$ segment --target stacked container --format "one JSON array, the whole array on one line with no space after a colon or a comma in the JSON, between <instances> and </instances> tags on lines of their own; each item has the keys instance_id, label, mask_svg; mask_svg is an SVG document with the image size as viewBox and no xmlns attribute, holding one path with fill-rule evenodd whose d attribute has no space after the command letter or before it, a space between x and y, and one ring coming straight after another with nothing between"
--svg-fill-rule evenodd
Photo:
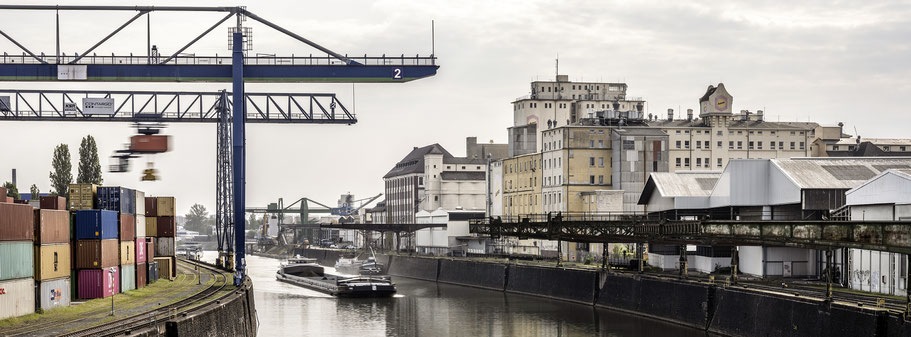
<instances>
[{"instance_id":1,"label":"stacked container","mask_svg":"<svg viewBox=\"0 0 911 337\"><path fill-rule=\"evenodd\" d=\"M135 236L134 242L135 248L135 288L139 288L144 287L147 283L147 245L145 240L146 232L145 209L145 193L140 191L135 191L135 224L134 228Z\"/></svg>"},{"instance_id":2,"label":"stacked container","mask_svg":"<svg viewBox=\"0 0 911 337\"><path fill-rule=\"evenodd\" d=\"M175 197L145 197L145 203L146 225L146 236L153 237L154 255L153 261L157 262L159 278L172 280L176 275L176 243L175 239L176 229Z\"/></svg>"},{"instance_id":3,"label":"stacked container","mask_svg":"<svg viewBox=\"0 0 911 337\"><path fill-rule=\"evenodd\" d=\"M75 217L76 239L76 263L78 286L78 298L102 298L118 293L120 285L120 275L118 267L121 261L120 255L119 228L118 213L110 210L78 210Z\"/></svg>"},{"instance_id":4,"label":"stacked container","mask_svg":"<svg viewBox=\"0 0 911 337\"><path fill-rule=\"evenodd\" d=\"M36 296L38 308L46 310L61 306L68 306L71 299L71 256L69 214L66 210L41 208L34 211L34 243L35 261L34 276L36 283ZM41 205L45 207L64 207L66 204L64 198L52 197L41 197Z\"/></svg>"},{"instance_id":5,"label":"stacked container","mask_svg":"<svg viewBox=\"0 0 911 337\"><path fill-rule=\"evenodd\" d=\"M35 312L34 253L34 215L33 206L10 203L0 203L0 288L3 292L0 296L0 319L19 316Z\"/></svg>"},{"instance_id":6,"label":"stacked container","mask_svg":"<svg viewBox=\"0 0 911 337\"><path fill-rule=\"evenodd\" d=\"M71 184L69 187L69 198L68 202L70 210L89 210L94 208L95 196L97 189L97 185L91 184Z\"/></svg>"}]
</instances>

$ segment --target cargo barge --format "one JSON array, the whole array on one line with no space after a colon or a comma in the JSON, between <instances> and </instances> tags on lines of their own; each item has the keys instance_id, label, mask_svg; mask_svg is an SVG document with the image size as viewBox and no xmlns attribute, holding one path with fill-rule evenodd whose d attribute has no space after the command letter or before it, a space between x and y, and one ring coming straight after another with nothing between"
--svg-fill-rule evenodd
<instances>
[{"instance_id":1,"label":"cargo barge","mask_svg":"<svg viewBox=\"0 0 911 337\"><path fill-rule=\"evenodd\" d=\"M276 275L277 280L340 297L390 297L396 293L395 285L388 276L361 276L347 277L325 273L324 268L316 263L314 259L297 257L288 259L288 263L282 265Z\"/></svg>"}]
</instances>

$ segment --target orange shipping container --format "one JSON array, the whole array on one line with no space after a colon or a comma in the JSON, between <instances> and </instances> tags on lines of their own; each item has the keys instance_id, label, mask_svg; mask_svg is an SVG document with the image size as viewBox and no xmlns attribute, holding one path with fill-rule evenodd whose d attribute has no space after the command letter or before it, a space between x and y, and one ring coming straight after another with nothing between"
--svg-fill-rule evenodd
<instances>
[{"instance_id":1,"label":"orange shipping container","mask_svg":"<svg viewBox=\"0 0 911 337\"><path fill-rule=\"evenodd\" d=\"M40 198L39 205L41 209L64 210L66 210L66 198L58 196L41 196Z\"/></svg>"},{"instance_id":2,"label":"orange shipping container","mask_svg":"<svg viewBox=\"0 0 911 337\"><path fill-rule=\"evenodd\" d=\"M36 244L46 244L69 243L70 235L70 215L68 211L62 210L36 209L34 212L34 224L35 228L34 239Z\"/></svg>"},{"instance_id":3,"label":"orange shipping container","mask_svg":"<svg viewBox=\"0 0 911 337\"><path fill-rule=\"evenodd\" d=\"M121 241L131 241L135 239L135 219L133 215L125 214L121 213L119 216L119 237Z\"/></svg>"},{"instance_id":4,"label":"orange shipping container","mask_svg":"<svg viewBox=\"0 0 911 337\"><path fill-rule=\"evenodd\" d=\"M130 149L135 152L157 153L161 152L165 152L169 150L169 136L159 135L137 135L131 137L131 142Z\"/></svg>"},{"instance_id":5,"label":"orange shipping container","mask_svg":"<svg viewBox=\"0 0 911 337\"><path fill-rule=\"evenodd\" d=\"M70 244L55 244L53 245L45 245L35 246L35 280L40 281L71 276L70 275L71 268L70 263Z\"/></svg>"},{"instance_id":6,"label":"orange shipping container","mask_svg":"<svg viewBox=\"0 0 911 337\"><path fill-rule=\"evenodd\" d=\"M120 264L123 265L131 264L135 264L135 241L125 241L120 243Z\"/></svg>"},{"instance_id":7,"label":"orange shipping container","mask_svg":"<svg viewBox=\"0 0 911 337\"><path fill-rule=\"evenodd\" d=\"M119 250L120 248L118 239L108 239L104 240L76 240L76 269L90 269L114 267L120 264Z\"/></svg>"},{"instance_id":8,"label":"orange shipping container","mask_svg":"<svg viewBox=\"0 0 911 337\"><path fill-rule=\"evenodd\" d=\"M16 204L12 203L2 203L0 206L0 241L30 241L34 239L34 214L33 207L29 205Z\"/></svg>"}]
</instances>

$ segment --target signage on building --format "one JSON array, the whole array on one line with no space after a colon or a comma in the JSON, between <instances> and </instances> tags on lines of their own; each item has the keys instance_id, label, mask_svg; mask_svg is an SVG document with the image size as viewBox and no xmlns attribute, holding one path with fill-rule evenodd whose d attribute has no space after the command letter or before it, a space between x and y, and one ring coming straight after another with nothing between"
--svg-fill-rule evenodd
<instances>
[{"instance_id":1,"label":"signage on building","mask_svg":"<svg viewBox=\"0 0 911 337\"><path fill-rule=\"evenodd\" d=\"M115 115L114 104L114 98L83 98L83 115Z\"/></svg>"},{"instance_id":2,"label":"signage on building","mask_svg":"<svg viewBox=\"0 0 911 337\"><path fill-rule=\"evenodd\" d=\"M72 114L76 114L78 111L76 103L72 102L65 102L63 108L63 110L65 115Z\"/></svg>"}]
</instances>

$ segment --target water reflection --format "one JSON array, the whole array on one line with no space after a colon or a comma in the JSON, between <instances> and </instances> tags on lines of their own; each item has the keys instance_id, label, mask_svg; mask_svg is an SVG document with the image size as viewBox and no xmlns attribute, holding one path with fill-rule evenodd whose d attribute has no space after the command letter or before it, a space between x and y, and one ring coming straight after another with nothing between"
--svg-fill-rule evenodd
<instances>
[{"instance_id":1,"label":"water reflection","mask_svg":"<svg viewBox=\"0 0 911 337\"><path fill-rule=\"evenodd\" d=\"M570 336L705 336L703 332L663 322L567 302L480 289L401 278L394 278L400 294L393 298L371 299L339 299L314 291L276 281L275 274L280 260L251 256L248 260L248 269L255 286L255 297L260 325L259 336L271 337L284 335L299 336ZM207 258L214 260L214 254L206 254Z\"/></svg>"}]
</instances>

